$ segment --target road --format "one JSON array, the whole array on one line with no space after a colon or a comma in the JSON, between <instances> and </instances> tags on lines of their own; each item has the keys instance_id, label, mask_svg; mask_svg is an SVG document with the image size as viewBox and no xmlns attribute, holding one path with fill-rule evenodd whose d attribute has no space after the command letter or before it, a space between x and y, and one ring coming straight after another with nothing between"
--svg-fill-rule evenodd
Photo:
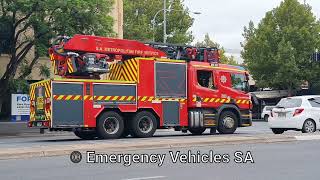
<instances>
[{"instance_id":1,"label":"road","mask_svg":"<svg viewBox=\"0 0 320 180\"><path fill-rule=\"evenodd\" d=\"M0 179L9 179L13 180L24 179L40 180L45 179L51 180L62 179L73 179L82 180L89 179L93 180L98 179L124 180L161 179L169 180L177 179L192 180L196 179L209 180L215 179L216 180L224 179L233 180L243 179L254 180L271 180L281 180L285 179L296 180L306 179L311 180L319 180L319 165L320 157L319 153L320 145L320 141L316 140L312 141L301 141L286 143L264 144L229 145L225 146L192 148L151 150L124 152L117 153L140 154L167 154L162 166L160 167L156 164L150 164L146 163L136 164L126 167L122 164L99 163L91 164L86 163L84 158L82 162L75 164L70 161L69 156L61 156L15 160L0 160ZM230 163L172 163L169 153L170 150L174 153L178 151L185 152L189 150L193 152L208 153L211 149L216 154L230 154ZM250 150L254 163L249 162L237 164L233 160L235 151L239 151L246 152Z\"/></svg>"},{"instance_id":2,"label":"road","mask_svg":"<svg viewBox=\"0 0 320 180\"><path fill-rule=\"evenodd\" d=\"M37 134L35 137L34 134L30 137L27 133L23 136L14 137L10 137L4 136L0 137L0 148L13 148L28 147L35 146L58 145L67 145L80 144L84 143L84 140L81 140L72 133L54 132L53 135L48 136ZM249 136L253 136L257 134L271 134L272 132L268 127L266 122L254 122L253 126L250 127L238 128L235 134L231 135L223 135L217 134L217 136L235 136L240 135ZM157 130L153 138L156 140L157 138L162 139L166 138L169 139L175 139L184 138L192 136L190 133L186 134L180 132L176 132L172 129L167 130ZM130 138L124 138L126 139L108 140L109 142L114 141L130 142L140 140L142 139ZM98 140L96 141L86 141L89 143L102 143L107 140ZM209 130L207 130L203 136L209 135Z\"/></svg>"}]
</instances>

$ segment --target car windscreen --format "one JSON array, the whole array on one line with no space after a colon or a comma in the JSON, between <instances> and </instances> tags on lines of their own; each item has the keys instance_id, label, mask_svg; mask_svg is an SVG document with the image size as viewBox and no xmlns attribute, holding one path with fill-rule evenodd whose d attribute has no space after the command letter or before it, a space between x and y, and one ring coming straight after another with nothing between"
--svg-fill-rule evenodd
<instances>
[{"instance_id":1,"label":"car windscreen","mask_svg":"<svg viewBox=\"0 0 320 180\"><path fill-rule=\"evenodd\" d=\"M300 107L302 103L302 99L296 98L283 98L285 99L281 99L281 100L277 105L276 107L289 108L291 108Z\"/></svg>"}]
</instances>

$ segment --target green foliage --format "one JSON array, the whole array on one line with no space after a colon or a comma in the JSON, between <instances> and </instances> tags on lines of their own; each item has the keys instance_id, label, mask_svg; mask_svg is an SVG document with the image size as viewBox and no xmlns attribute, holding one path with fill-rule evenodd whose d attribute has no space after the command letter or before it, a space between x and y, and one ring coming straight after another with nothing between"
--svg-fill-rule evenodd
<instances>
[{"instance_id":1,"label":"green foliage","mask_svg":"<svg viewBox=\"0 0 320 180\"><path fill-rule=\"evenodd\" d=\"M109 15L112 9L113 0L25 0L0 0L0 54L4 53L9 54L10 60L5 71L0 78L0 112L3 98L8 102L8 93L20 90L27 93L28 85L24 79L34 70L34 67L39 67L37 62L40 56L47 56L47 50L49 46L49 40L59 35L65 35L72 36L75 34L93 34L103 36L110 36L114 35L113 28L113 21L111 16ZM46 67L40 66L40 75L49 76L49 72ZM17 70L22 73L17 76ZM27 63L23 62L28 59ZM5 103L4 106L9 105Z\"/></svg>"},{"instance_id":2,"label":"green foliage","mask_svg":"<svg viewBox=\"0 0 320 180\"><path fill-rule=\"evenodd\" d=\"M19 93L28 94L29 92L29 82L28 84L27 80L23 79L11 79L9 82L9 90L8 94L17 93L17 92Z\"/></svg>"},{"instance_id":3,"label":"green foliage","mask_svg":"<svg viewBox=\"0 0 320 180\"><path fill-rule=\"evenodd\" d=\"M271 11L267 12L265 16L258 25L256 28L252 22L250 22L248 27L245 27L243 35L245 39L244 43L242 45L244 49L242 55L249 70L259 87L269 87L279 89L287 89L291 92L293 89L297 89L305 80L311 82L319 80L320 71L319 64L311 61L311 55L320 44L319 31L320 33L320 23L313 14L310 6L301 4L296 0L284 0L279 6Z\"/></svg>"},{"instance_id":4,"label":"green foliage","mask_svg":"<svg viewBox=\"0 0 320 180\"><path fill-rule=\"evenodd\" d=\"M129 39L133 39L143 41L152 41L154 36L156 42L163 42L163 10L161 13L161 9L163 9L163 0L124 0L124 38ZM173 43L186 44L192 42L193 38L192 34L187 30L192 26L194 19L190 17L189 11L183 5L183 0L173 0L173 3L171 7L171 11L167 13L167 33L169 36L166 42ZM155 22L155 28L153 31L153 26L152 21L157 12L160 12L156 17ZM167 0L167 7L169 7L170 2Z\"/></svg>"},{"instance_id":5,"label":"green foliage","mask_svg":"<svg viewBox=\"0 0 320 180\"><path fill-rule=\"evenodd\" d=\"M40 65L39 70L40 68L40 74L39 75L43 77L48 78L50 77L50 68L49 68L45 65Z\"/></svg>"},{"instance_id":6,"label":"green foliage","mask_svg":"<svg viewBox=\"0 0 320 180\"><path fill-rule=\"evenodd\" d=\"M220 59L221 63L233 65L239 65L235 59L234 56L227 56L223 47L218 43L211 40L209 35L208 32L205 36L204 40L202 42L198 42L194 45L196 46L199 47L209 47L213 48L215 47L219 49L220 55Z\"/></svg>"}]
</instances>

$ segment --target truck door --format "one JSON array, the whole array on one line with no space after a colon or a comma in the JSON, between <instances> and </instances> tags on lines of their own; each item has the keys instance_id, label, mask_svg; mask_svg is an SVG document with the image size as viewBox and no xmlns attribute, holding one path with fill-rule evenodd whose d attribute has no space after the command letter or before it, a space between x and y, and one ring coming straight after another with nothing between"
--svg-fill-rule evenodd
<instances>
[{"instance_id":1,"label":"truck door","mask_svg":"<svg viewBox=\"0 0 320 180\"><path fill-rule=\"evenodd\" d=\"M195 75L196 75L196 79L195 86L193 94L193 102L196 102L196 107L210 107L210 104L214 102L219 95L215 77L215 72L214 70L202 69L197 69Z\"/></svg>"}]
</instances>

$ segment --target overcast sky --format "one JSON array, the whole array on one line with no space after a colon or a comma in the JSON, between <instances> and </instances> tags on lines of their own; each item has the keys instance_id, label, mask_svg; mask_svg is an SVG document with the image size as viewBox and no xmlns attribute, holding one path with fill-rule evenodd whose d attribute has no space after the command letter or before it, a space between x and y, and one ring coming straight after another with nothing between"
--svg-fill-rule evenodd
<instances>
[{"instance_id":1,"label":"overcast sky","mask_svg":"<svg viewBox=\"0 0 320 180\"><path fill-rule=\"evenodd\" d=\"M240 43L243 39L242 37L243 27L248 25L249 21L252 20L256 24L264 17L265 13L280 5L281 0L185 0L185 5L192 11L198 11L202 13L199 15L192 15L195 19L194 25L191 29L195 37L195 41L199 41L203 39L205 34L209 33L210 37L221 44L223 46L230 52L239 51L241 50ZM312 6L314 14L320 19L320 0L305 0ZM299 1L303 4L303 0Z\"/></svg>"}]
</instances>

